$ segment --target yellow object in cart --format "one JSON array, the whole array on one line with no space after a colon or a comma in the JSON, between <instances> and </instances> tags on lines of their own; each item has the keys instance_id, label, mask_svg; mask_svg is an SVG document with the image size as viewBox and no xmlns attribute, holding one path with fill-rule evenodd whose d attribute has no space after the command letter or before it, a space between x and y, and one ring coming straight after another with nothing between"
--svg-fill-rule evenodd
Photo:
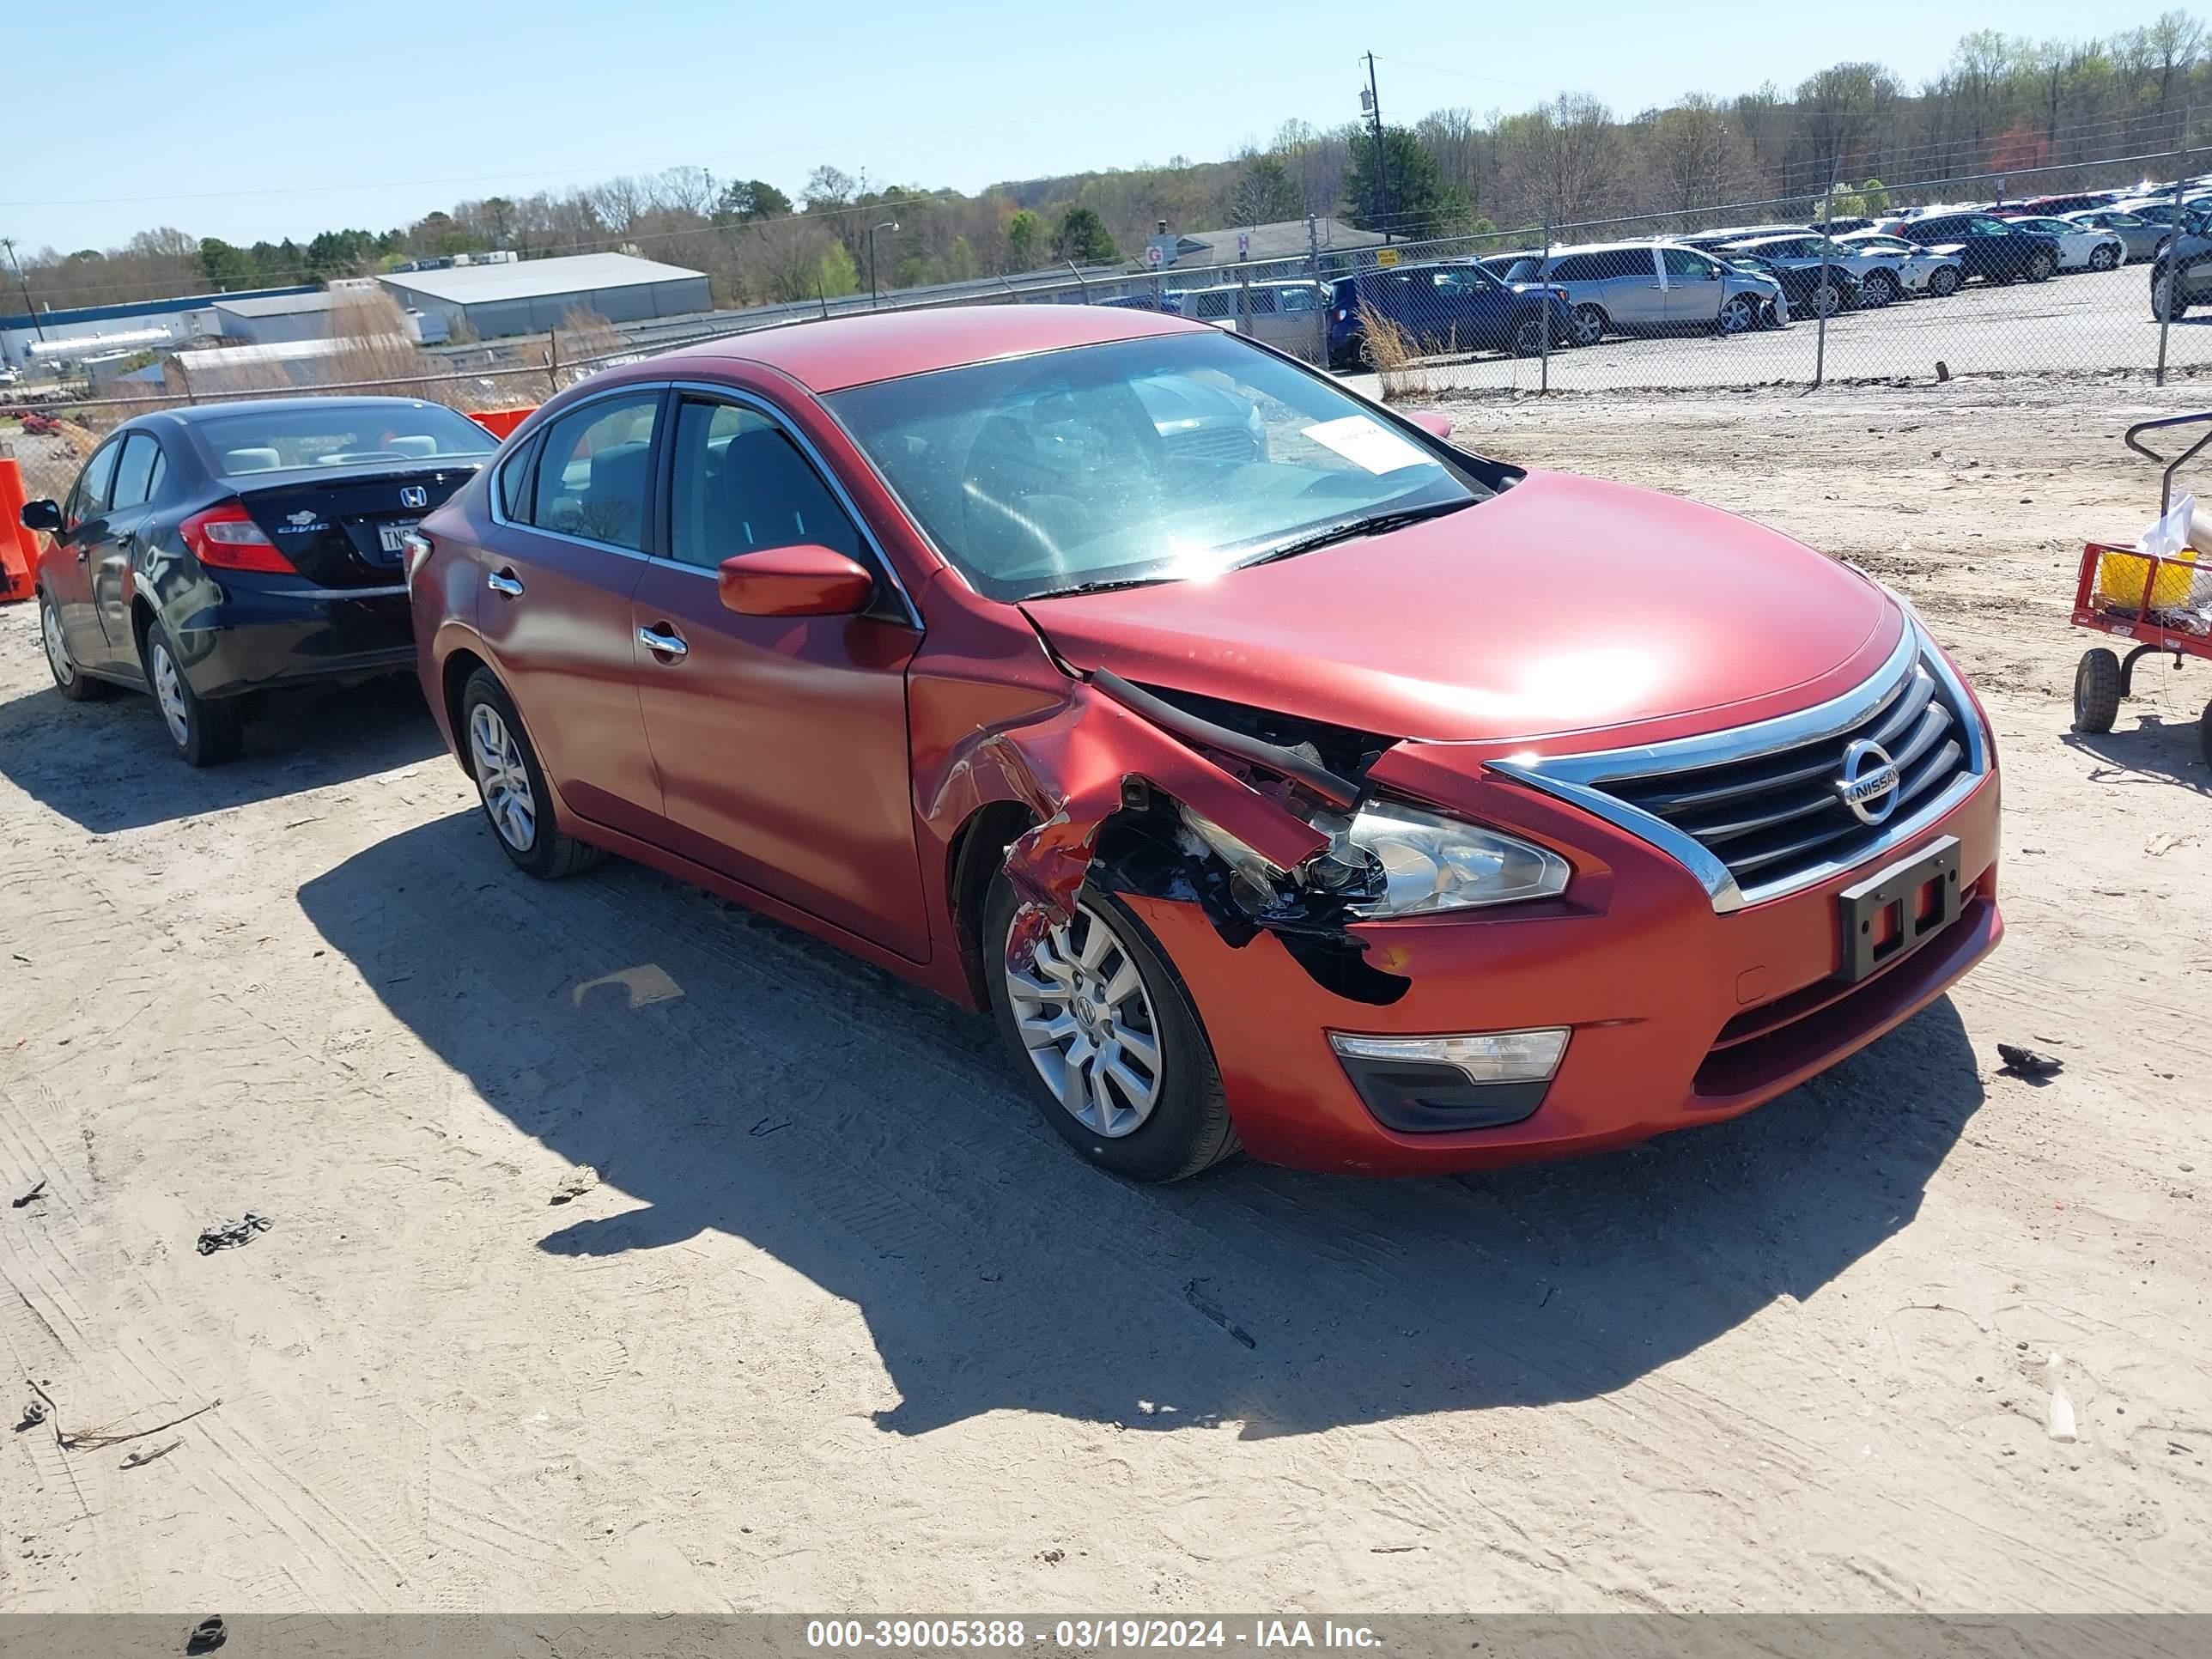
<instances>
[{"instance_id":1,"label":"yellow object in cart","mask_svg":"<svg viewBox=\"0 0 2212 1659\"><path fill-rule=\"evenodd\" d=\"M2134 609L2143 605L2144 584L2149 578L2149 559L2143 555L2107 550L2099 557L2094 595L2103 605ZM2197 568L2194 562L2201 556L2194 548L2161 562L2152 586L2148 608L2156 610L2181 605L2188 600Z\"/></svg>"}]
</instances>

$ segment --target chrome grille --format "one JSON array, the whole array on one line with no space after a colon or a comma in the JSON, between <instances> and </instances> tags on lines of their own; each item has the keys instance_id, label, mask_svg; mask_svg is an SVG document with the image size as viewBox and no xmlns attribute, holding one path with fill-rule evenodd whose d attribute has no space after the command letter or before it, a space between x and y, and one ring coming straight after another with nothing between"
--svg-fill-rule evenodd
<instances>
[{"instance_id":1,"label":"chrome grille","mask_svg":"<svg viewBox=\"0 0 2212 1659\"><path fill-rule=\"evenodd\" d=\"M1691 838L1723 863L1747 896L1789 884L1824 867L1849 863L1885 842L1936 798L1969 763L1971 710L1958 706L1923 659L1916 657L1868 714L1843 728L1803 742L1722 763L1592 780L1590 787L1662 821ZM1840 787L1847 750L1863 740L1879 745L1896 767L1899 782L1894 805L1879 823L1866 823L1845 804Z\"/></svg>"}]
</instances>

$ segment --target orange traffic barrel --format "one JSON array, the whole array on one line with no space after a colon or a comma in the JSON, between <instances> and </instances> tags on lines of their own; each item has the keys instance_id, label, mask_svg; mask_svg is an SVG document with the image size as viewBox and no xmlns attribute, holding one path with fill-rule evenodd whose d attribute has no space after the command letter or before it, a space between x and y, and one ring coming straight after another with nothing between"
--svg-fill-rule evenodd
<instances>
[{"instance_id":1,"label":"orange traffic barrel","mask_svg":"<svg viewBox=\"0 0 2212 1659\"><path fill-rule=\"evenodd\" d=\"M495 437L503 441L511 434L521 422L536 411L534 406L526 408L471 412L470 417Z\"/></svg>"},{"instance_id":2,"label":"orange traffic barrel","mask_svg":"<svg viewBox=\"0 0 2212 1659\"><path fill-rule=\"evenodd\" d=\"M30 599L33 591L33 577L39 553L35 533L21 526L21 513L27 499L19 461L11 457L0 457L0 605Z\"/></svg>"}]
</instances>

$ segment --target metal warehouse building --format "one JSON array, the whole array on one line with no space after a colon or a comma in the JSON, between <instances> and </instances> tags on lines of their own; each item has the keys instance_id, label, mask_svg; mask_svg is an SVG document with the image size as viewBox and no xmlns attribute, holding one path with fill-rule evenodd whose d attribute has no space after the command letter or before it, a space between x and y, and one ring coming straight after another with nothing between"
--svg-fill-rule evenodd
<instances>
[{"instance_id":1,"label":"metal warehouse building","mask_svg":"<svg viewBox=\"0 0 2212 1659\"><path fill-rule=\"evenodd\" d=\"M704 273L623 254L602 253L505 263L483 262L432 270L392 273L379 279L403 307L440 317L483 339L548 331L558 326L571 310L588 310L617 324L707 311L712 307L709 279Z\"/></svg>"}]
</instances>

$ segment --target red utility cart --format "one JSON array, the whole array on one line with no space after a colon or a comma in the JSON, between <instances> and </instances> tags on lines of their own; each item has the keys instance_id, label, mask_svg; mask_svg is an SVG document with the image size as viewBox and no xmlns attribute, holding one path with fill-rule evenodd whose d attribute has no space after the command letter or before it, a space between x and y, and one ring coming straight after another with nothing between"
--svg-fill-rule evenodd
<instances>
[{"instance_id":1,"label":"red utility cart","mask_svg":"<svg viewBox=\"0 0 2212 1659\"><path fill-rule=\"evenodd\" d=\"M2131 642L2124 659L2110 647L2098 647L2085 653L2078 665L2074 694L2074 730L2090 734L2111 731L2123 700L2131 694L2133 669L2149 653L2171 653L2178 666L2183 655L2212 659L2212 556L2154 557L2128 547L2093 542L2084 548L2072 616L2073 623ZM2212 442L2212 410L2140 422L2126 430L2124 440L2134 451L2164 465L2159 516L2164 517L2170 506L2174 472ZM2143 432L2191 424L2207 424L2207 430L2191 447L2169 460L2139 440ZM2212 766L2212 702L2208 704L2199 721L2200 742L2207 764Z\"/></svg>"}]
</instances>

